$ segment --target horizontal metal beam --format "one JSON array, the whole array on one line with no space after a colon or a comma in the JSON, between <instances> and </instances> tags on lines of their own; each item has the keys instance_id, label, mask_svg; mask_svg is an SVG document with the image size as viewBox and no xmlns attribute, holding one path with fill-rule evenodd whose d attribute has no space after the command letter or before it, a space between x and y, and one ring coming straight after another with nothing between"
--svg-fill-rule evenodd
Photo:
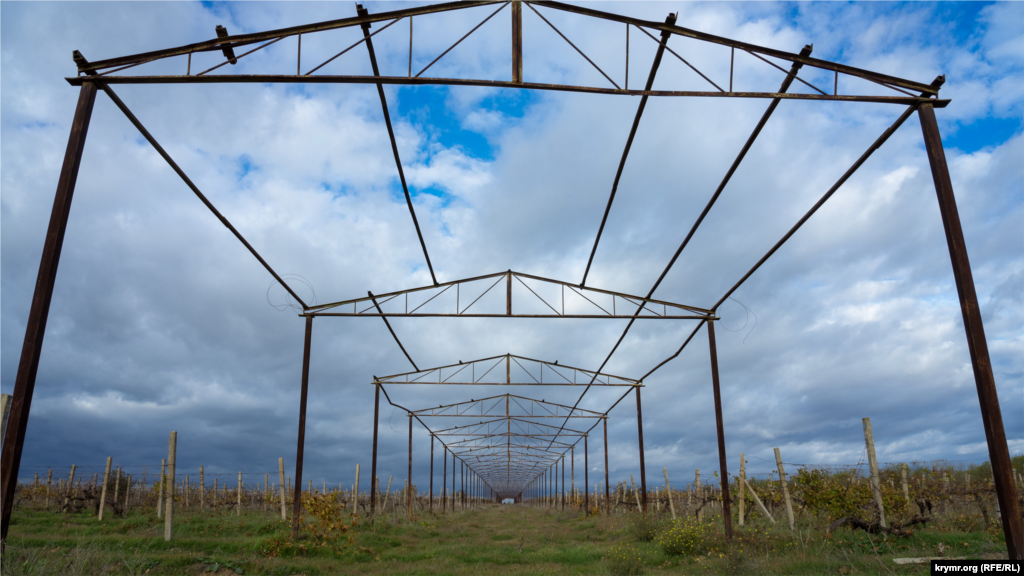
<instances>
[{"instance_id":1,"label":"horizontal metal beam","mask_svg":"<svg viewBox=\"0 0 1024 576\"><path fill-rule=\"evenodd\" d=\"M473 86L481 87L508 88L600 94L661 97L682 97L805 100L880 103L909 105L928 102L936 108L944 108L951 100L921 97L899 96L834 95L761 92L678 91L664 90L634 90L553 84L474 79L436 78L417 78L386 76L360 76L338 75L310 76L288 75L211 75L197 76L167 75L163 76L103 76L102 80L110 84L153 84L280 83L368 84ZM68 83L75 86L91 81L91 77L66 77Z\"/></svg>"},{"instance_id":2,"label":"horizontal metal beam","mask_svg":"<svg viewBox=\"0 0 1024 576\"><path fill-rule=\"evenodd\" d=\"M382 316L389 317L407 317L411 318L434 317L467 318L532 318L565 319L633 319L633 315L584 315L528 314L473 314L469 313L461 314L449 313L390 313L378 314L368 313L310 312L298 314L303 317L365 317L369 318ZM666 316L636 316L636 320L718 320L719 318L713 316L697 315L668 315Z\"/></svg>"},{"instance_id":3,"label":"horizontal metal beam","mask_svg":"<svg viewBox=\"0 0 1024 576\"><path fill-rule=\"evenodd\" d=\"M590 384L584 383L558 383L514 382L510 383L506 382L437 382L424 380L407 382L399 381L379 381L370 384L408 385L459 386L566 386L571 387L575 386L614 387L634 387L639 386L643 387L644 385L632 383L609 383L611 384L599 383Z\"/></svg>"}]
</instances>

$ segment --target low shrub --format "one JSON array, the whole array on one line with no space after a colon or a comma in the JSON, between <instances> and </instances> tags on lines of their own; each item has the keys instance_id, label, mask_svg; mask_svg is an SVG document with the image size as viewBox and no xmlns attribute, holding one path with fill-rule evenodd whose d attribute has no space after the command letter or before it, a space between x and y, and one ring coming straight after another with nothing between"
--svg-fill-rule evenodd
<instances>
[{"instance_id":1,"label":"low shrub","mask_svg":"<svg viewBox=\"0 0 1024 576\"><path fill-rule=\"evenodd\" d=\"M629 544L623 544L609 549L608 554L601 559L607 564L610 573L614 576L641 576L645 571L645 558L641 551Z\"/></svg>"},{"instance_id":2,"label":"low shrub","mask_svg":"<svg viewBox=\"0 0 1024 576\"><path fill-rule=\"evenodd\" d=\"M686 518L672 522L670 526L659 535L657 540L660 547L666 554L677 555L701 555L710 549L714 533L711 525L692 518Z\"/></svg>"}]
</instances>

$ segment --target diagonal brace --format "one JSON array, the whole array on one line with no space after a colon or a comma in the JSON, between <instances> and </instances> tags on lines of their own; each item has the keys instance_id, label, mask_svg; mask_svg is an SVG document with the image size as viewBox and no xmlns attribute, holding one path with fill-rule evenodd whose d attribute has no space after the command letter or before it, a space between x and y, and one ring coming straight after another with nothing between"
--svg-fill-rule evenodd
<instances>
[{"instance_id":1,"label":"diagonal brace","mask_svg":"<svg viewBox=\"0 0 1024 576\"><path fill-rule=\"evenodd\" d=\"M376 83L377 88L387 129L399 176L410 213L434 286L438 284L414 208L404 173L391 120L382 83ZM361 24L364 35L374 76L379 78L380 74L369 30L370 23ZM360 17L366 17L369 13L365 8L357 4L357 12Z\"/></svg>"},{"instance_id":2,"label":"diagonal brace","mask_svg":"<svg viewBox=\"0 0 1024 576\"><path fill-rule=\"evenodd\" d=\"M640 120L645 109L649 97L646 93L641 98L626 144L621 157L607 204L580 286L584 286L606 223L610 210L612 206L625 164L638 128ZM663 56L671 32L662 31L661 38L647 82L645 86L645 91L650 91ZM674 25L676 20L676 14L670 13L666 19L666 25Z\"/></svg>"}]
</instances>

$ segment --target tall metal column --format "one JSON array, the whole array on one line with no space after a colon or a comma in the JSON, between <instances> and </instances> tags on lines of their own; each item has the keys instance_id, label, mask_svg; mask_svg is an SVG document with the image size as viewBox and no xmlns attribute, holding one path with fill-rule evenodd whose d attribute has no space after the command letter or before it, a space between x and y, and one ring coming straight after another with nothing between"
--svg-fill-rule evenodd
<instances>
[{"instance_id":1,"label":"tall metal column","mask_svg":"<svg viewBox=\"0 0 1024 576\"><path fill-rule=\"evenodd\" d=\"M406 493L407 499L408 513L410 521L412 520L412 498L413 486L411 474L412 474L412 452L413 416L410 412L408 416L409 423L408 428L408 462L407 485Z\"/></svg>"},{"instance_id":2,"label":"tall metal column","mask_svg":"<svg viewBox=\"0 0 1024 576\"><path fill-rule=\"evenodd\" d=\"M370 507L371 515L375 512L376 504L376 497L378 488L377 483L377 459L378 437L379 397L380 399L380 384L375 384L374 414L373 429L371 473Z\"/></svg>"},{"instance_id":3,"label":"tall metal column","mask_svg":"<svg viewBox=\"0 0 1024 576\"><path fill-rule=\"evenodd\" d=\"M606 515L610 516L610 496L609 477L608 454L607 416L606 414L602 419L603 423L604 441L604 461L605 483L605 493Z\"/></svg>"},{"instance_id":4,"label":"tall metal column","mask_svg":"<svg viewBox=\"0 0 1024 576\"><path fill-rule=\"evenodd\" d=\"M565 478L565 460L564 455L561 458L561 508L563 512L565 509L566 501Z\"/></svg>"},{"instance_id":5,"label":"tall metal column","mask_svg":"<svg viewBox=\"0 0 1024 576\"><path fill-rule=\"evenodd\" d=\"M589 514L590 507L589 506L589 466L588 453L588 436L584 434L584 471L585 475L584 480L584 489L585 497L584 501L586 513Z\"/></svg>"},{"instance_id":6,"label":"tall metal column","mask_svg":"<svg viewBox=\"0 0 1024 576\"><path fill-rule=\"evenodd\" d=\"M641 399L640 386L635 386L637 406L638 438L639 448L640 467L641 489L641 494L642 512L646 515L647 509L647 498L644 447L642 421Z\"/></svg>"},{"instance_id":7,"label":"tall metal column","mask_svg":"<svg viewBox=\"0 0 1024 576\"><path fill-rule=\"evenodd\" d=\"M429 501L429 510L432 514L433 510L433 493L434 459L434 444L435 436L431 433L430 467L429 494L428 503Z\"/></svg>"},{"instance_id":8,"label":"tall metal column","mask_svg":"<svg viewBox=\"0 0 1024 576\"><path fill-rule=\"evenodd\" d=\"M932 104L924 104L918 109L923 135L935 186L959 299L978 395L1009 559L1024 560L1024 530L997 393L968 255L939 131Z\"/></svg>"},{"instance_id":9,"label":"tall metal column","mask_svg":"<svg viewBox=\"0 0 1024 576\"><path fill-rule=\"evenodd\" d=\"M44 243L38 274L26 327L26 331L11 401L7 427L0 463L2 478L2 519L0 523L0 542L6 541L14 504L14 499L27 426L49 311L70 210L97 90L96 83L86 82L81 87Z\"/></svg>"},{"instance_id":10,"label":"tall metal column","mask_svg":"<svg viewBox=\"0 0 1024 576\"><path fill-rule=\"evenodd\" d=\"M714 320L707 321L713 390L720 468L723 516L726 538L732 540L731 508L724 431L717 352L714 328Z\"/></svg>"},{"instance_id":11,"label":"tall metal column","mask_svg":"<svg viewBox=\"0 0 1024 576\"><path fill-rule=\"evenodd\" d=\"M304 452L304 443L309 371L311 339L313 316L306 316L300 401L299 425L298 432L293 509L293 538L298 536L300 522L302 510L301 498L302 472Z\"/></svg>"},{"instance_id":12,"label":"tall metal column","mask_svg":"<svg viewBox=\"0 0 1024 576\"><path fill-rule=\"evenodd\" d=\"M448 494L447 487L447 447L444 447L443 458L443 464L442 485L441 489L442 511L447 511L447 505Z\"/></svg>"}]
</instances>

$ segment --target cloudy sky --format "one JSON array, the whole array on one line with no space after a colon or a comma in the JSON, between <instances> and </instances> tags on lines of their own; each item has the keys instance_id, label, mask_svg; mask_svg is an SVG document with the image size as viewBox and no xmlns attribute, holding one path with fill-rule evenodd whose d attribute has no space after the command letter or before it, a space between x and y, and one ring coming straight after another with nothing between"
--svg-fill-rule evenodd
<instances>
[{"instance_id":1,"label":"cloudy sky","mask_svg":"<svg viewBox=\"0 0 1024 576\"><path fill-rule=\"evenodd\" d=\"M96 100L49 320L20 475L77 464L94 473L107 457L135 472L160 466L170 430L177 430L179 473L250 473L254 483L284 456L289 476L294 470L303 326L280 287L181 182L105 95ZM987 451L949 258L917 117L913 116L805 226L719 310L718 346L730 471L736 473L742 451L754 473L772 469L774 446L792 464L855 465L865 457L860 418L871 416L880 461L985 460ZM305 299L322 303L429 284L430 278L401 191L376 90L372 85L115 86L119 95L218 208ZM1024 451L1024 3L595 3L601 9L657 21L676 11L681 26L792 52L813 42L814 56L926 83L945 73L941 96L953 102L937 112L979 295L1011 452ZM513 270L577 283L581 280L639 98L470 88L391 86L385 90L423 235L440 281ZM2 3L0 90L1 387L11 393L49 212L77 96L71 50L96 60L208 40L219 23L234 35L355 15L349 3ZM708 217L654 296L708 308L753 265L903 111L898 105L784 101ZM587 285L642 295L653 285L767 106L767 100L651 98L640 125ZM412 369L378 318L322 318L314 321L305 478L349 485L358 462L369 480L373 377ZM620 320L395 319L392 324L420 368L509 353L594 369L603 362L626 324ZM679 481L718 469L706 330L701 330L682 354L646 379L643 397L648 478L657 478L663 466ZM524 9L525 81L608 86L604 79L530 10ZM506 8L430 69L426 76L509 78L509 12ZM634 326L605 371L638 379L679 347L694 322L645 321ZM624 26L543 10L544 15L621 85L626 67ZM495 9L485 7L415 20L414 74ZM610 413L609 450L613 480L638 473L636 407L630 398ZM381 410L379 476L405 478L406 418L391 406ZM668 44L719 84L728 81L729 49L675 37ZM296 42L288 38L218 73L293 73ZM408 27L403 22L373 38L383 75L408 73ZM736 55L735 90L775 91L784 75L747 54ZM303 37L303 72L360 38L356 28ZM658 89L706 90L710 85L668 54L653 85ZM459 401L485 392L407 387L395 392L394 401L416 407ZM634 29L630 41L630 87L643 84L656 45ZM367 53L360 46L321 69L323 74L369 74ZM429 436L417 427L414 483L426 486ZM179 57L138 69L138 73L181 74L188 63ZM601 390L587 395L579 406L603 412L615 394ZM884 93L882 88L841 77L840 93ZM573 404L580 391L547 389L547 400ZM194 57L193 73L224 61L217 52ZM832 74L807 69L801 77L829 88ZM372 13L411 5L403 3L367 3ZM600 441L591 442L591 470L598 471Z\"/></svg>"}]
</instances>

